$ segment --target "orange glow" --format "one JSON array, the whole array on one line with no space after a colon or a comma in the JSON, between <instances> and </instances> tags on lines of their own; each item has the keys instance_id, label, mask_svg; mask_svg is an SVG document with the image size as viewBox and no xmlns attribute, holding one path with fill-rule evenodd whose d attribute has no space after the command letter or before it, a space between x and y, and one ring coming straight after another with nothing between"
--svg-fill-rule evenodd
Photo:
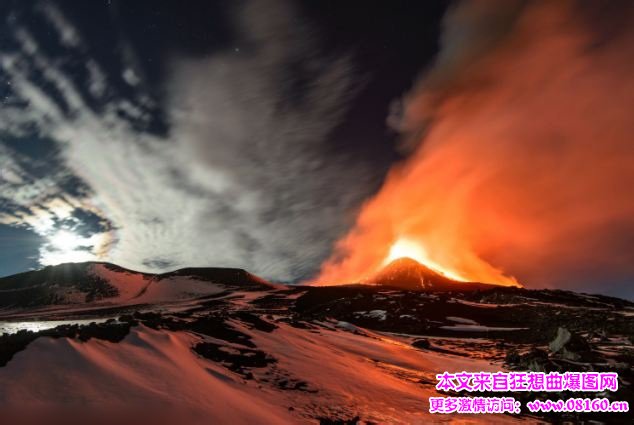
<instances>
[{"instance_id":1,"label":"orange glow","mask_svg":"<svg viewBox=\"0 0 634 425\"><path fill-rule=\"evenodd\" d=\"M443 275L451 279L459 281L468 281L468 279L458 274L457 272L442 266L430 258L425 248L422 244L410 239L405 238L401 238L392 245L386 258L383 263L384 266L399 258L410 258Z\"/></svg>"},{"instance_id":2,"label":"orange glow","mask_svg":"<svg viewBox=\"0 0 634 425\"><path fill-rule=\"evenodd\" d=\"M631 48L634 37L632 25L596 43L596 32L576 15L575 2L535 2L526 7L508 32L485 51L469 57L469 62L443 72L440 62L407 98L400 128L419 145L407 159L390 171L380 191L362 207L352 230L340 240L312 283L329 285L362 281L383 267L388 260L406 255L454 279L518 286L518 281L535 285L565 287L594 273L634 273L631 251L626 242L634 227L634 198L632 194L634 146L631 141L634 128L631 112L634 101L634 59Z\"/></svg>"}]
</instances>

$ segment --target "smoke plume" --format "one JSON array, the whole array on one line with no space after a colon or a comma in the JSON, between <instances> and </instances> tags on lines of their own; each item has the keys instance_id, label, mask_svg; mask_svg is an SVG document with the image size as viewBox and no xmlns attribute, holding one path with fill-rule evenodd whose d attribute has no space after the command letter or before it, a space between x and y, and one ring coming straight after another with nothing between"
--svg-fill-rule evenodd
<instances>
[{"instance_id":1,"label":"smoke plume","mask_svg":"<svg viewBox=\"0 0 634 425\"><path fill-rule=\"evenodd\" d=\"M339 243L331 259L324 263L316 282L330 284L361 280L381 267L394 244L401 240L414 241L430 260L464 279L509 284L519 281L524 285L582 289L600 283L606 293L634 277L634 199L632 187L634 180L634 121L630 115L634 104L634 30L631 4L560 2L462 2L445 17L442 49L433 68L429 69L403 101L402 115L389 119L402 132L404 145L414 150L409 158L392 170L379 193L364 205L352 230Z\"/></svg>"}]
</instances>

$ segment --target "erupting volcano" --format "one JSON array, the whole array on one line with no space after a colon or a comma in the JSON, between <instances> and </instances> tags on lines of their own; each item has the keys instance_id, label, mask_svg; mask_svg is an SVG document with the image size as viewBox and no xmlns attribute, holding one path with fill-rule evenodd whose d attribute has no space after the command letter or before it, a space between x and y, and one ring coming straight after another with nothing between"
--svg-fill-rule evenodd
<instances>
[{"instance_id":1,"label":"erupting volcano","mask_svg":"<svg viewBox=\"0 0 634 425\"><path fill-rule=\"evenodd\" d=\"M408 257L401 257L391 262L368 280L368 282L382 285L393 286L410 289L424 289L438 285L436 284L454 285L457 283L444 276Z\"/></svg>"},{"instance_id":2,"label":"erupting volcano","mask_svg":"<svg viewBox=\"0 0 634 425\"><path fill-rule=\"evenodd\" d=\"M354 227L339 241L332 256L323 263L314 284L329 285L365 280L394 258L407 256L454 280L485 282L499 285L585 289L590 281L599 281L606 292L625 281L634 273L630 244L634 206L630 182L634 180L631 107L634 96L631 49L634 33L631 26L599 40L588 19L593 8L575 8L575 2L530 2L518 10L511 2L499 2L494 10L478 2L462 3L446 17L441 51L434 66L427 71L389 120L402 135L404 145L413 152L390 170L380 191L361 207ZM632 7L623 13L632 17Z\"/></svg>"},{"instance_id":3,"label":"erupting volcano","mask_svg":"<svg viewBox=\"0 0 634 425\"><path fill-rule=\"evenodd\" d=\"M451 278L446 275L423 264L409 257L401 257L392 261L375 274L363 281L363 283L386 286L407 290L442 291L454 291L464 289L472 290L477 289L485 289L493 287L493 285L472 282L460 281Z\"/></svg>"},{"instance_id":4,"label":"erupting volcano","mask_svg":"<svg viewBox=\"0 0 634 425\"><path fill-rule=\"evenodd\" d=\"M490 284L472 282L467 278L462 276L457 272L438 263L429 256L423 245L410 239L402 238L392 245L386 258L378 271L363 279L361 283L388 286L408 290L445 291L468 289L491 288Z\"/></svg>"},{"instance_id":5,"label":"erupting volcano","mask_svg":"<svg viewBox=\"0 0 634 425\"><path fill-rule=\"evenodd\" d=\"M477 287L488 287L492 285L481 283L476 283L453 269L446 267L433 259L422 244L408 238L401 238L391 246L388 253L380 267L360 280L364 284L382 285L409 290L418 290L437 291L456 290L468 288L473 289Z\"/></svg>"},{"instance_id":6,"label":"erupting volcano","mask_svg":"<svg viewBox=\"0 0 634 425\"><path fill-rule=\"evenodd\" d=\"M466 282L483 282L506 286L521 286L514 278L508 277L475 256L460 256L461 250L451 251L451 244L437 244L434 251L428 250L425 244L413 238L398 238L383 255L382 243L368 244L353 257L346 258L341 262L326 264L315 284L328 286L341 283L358 282L383 284L405 288L416 289L425 288L430 283L442 282L442 286L460 285Z\"/></svg>"},{"instance_id":7,"label":"erupting volcano","mask_svg":"<svg viewBox=\"0 0 634 425\"><path fill-rule=\"evenodd\" d=\"M467 281L468 279L464 278L454 271L446 268L430 259L426 251L422 245L407 239L399 239L390 249L390 251L385 263L402 258L409 258L425 265L433 271L455 281Z\"/></svg>"}]
</instances>

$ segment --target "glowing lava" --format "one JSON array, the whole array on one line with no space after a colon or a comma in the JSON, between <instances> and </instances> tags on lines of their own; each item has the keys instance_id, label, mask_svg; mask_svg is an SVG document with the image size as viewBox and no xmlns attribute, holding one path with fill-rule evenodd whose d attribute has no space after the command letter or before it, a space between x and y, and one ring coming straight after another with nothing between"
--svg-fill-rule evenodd
<instances>
[{"instance_id":1,"label":"glowing lava","mask_svg":"<svg viewBox=\"0 0 634 425\"><path fill-rule=\"evenodd\" d=\"M469 280L458 273L439 264L431 259L423 245L407 238L401 238L394 243L391 248L388 255L384 261L383 265L387 265L393 261L402 258L410 258L443 275L451 279L459 281L467 281Z\"/></svg>"}]
</instances>

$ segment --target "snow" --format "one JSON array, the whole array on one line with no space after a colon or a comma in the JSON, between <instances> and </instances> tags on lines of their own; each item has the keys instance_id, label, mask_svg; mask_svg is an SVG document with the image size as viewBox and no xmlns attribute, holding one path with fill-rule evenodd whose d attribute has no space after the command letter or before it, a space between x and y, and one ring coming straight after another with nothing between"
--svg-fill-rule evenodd
<instances>
[{"instance_id":1,"label":"snow","mask_svg":"<svg viewBox=\"0 0 634 425\"><path fill-rule=\"evenodd\" d=\"M460 317L452 316L447 316L446 319L453 322L464 324L474 325L478 325L479 324L475 321L470 319Z\"/></svg>"},{"instance_id":2,"label":"snow","mask_svg":"<svg viewBox=\"0 0 634 425\"><path fill-rule=\"evenodd\" d=\"M396 424L427 423L438 419L428 413L428 397L438 395L432 387L422 387L417 380L422 378L433 379L438 371L482 371L497 370L489 362L433 353L424 353L398 341L367 331L364 335L321 329L318 334L305 332L280 323L280 329L270 334L254 334L255 343L267 352L278 351L278 367L291 371L294 375L310 383L319 390L319 403L327 416L329 406L346 406L349 411L361 415L370 422ZM298 406L308 406L315 403L315 398L296 394L293 399ZM490 423L492 418L482 417L474 420ZM283 353L279 353L278 347L284 347Z\"/></svg>"},{"instance_id":3,"label":"snow","mask_svg":"<svg viewBox=\"0 0 634 425\"><path fill-rule=\"evenodd\" d=\"M167 278L159 278L138 273L131 273L109 269L105 264L94 264L92 272L93 274L104 279L117 288L119 292L119 297L106 299L108 303L126 304L157 303L217 294L227 289L222 285L185 276L175 276Z\"/></svg>"},{"instance_id":4,"label":"snow","mask_svg":"<svg viewBox=\"0 0 634 425\"><path fill-rule=\"evenodd\" d=\"M386 320L386 316L387 312L384 310L373 310L369 311L357 311L352 314L357 315L361 315L367 317L374 318L382 321Z\"/></svg>"},{"instance_id":5,"label":"snow","mask_svg":"<svg viewBox=\"0 0 634 425\"><path fill-rule=\"evenodd\" d=\"M34 332L50 329L63 325L87 325L93 322L98 323L102 323L108 320L108 318L98 318L94 319L61 320L35 321L7 322L0 322L0 335L5 333L12 334L22 330L26 330Z\"/></svg>"},{"instance_id":6,"label":"snow","mask_svg":"<svg viewBox=\"0 0 634 425\"><path fill-rule=\"evenodd\" d=\"M93 340L83 343L66 339L39 338L24 351L17 354L8 366L0 369L0 406L80 406L84 408L122 408L130 406L175 406L189 412L199 412L207 415L209 422L242 424L259 423L294 423L287 409L253 385L246 385L237 377L221 367L198 357L190 349L196 338L184 333L155 331L144 326L134 330L120 343Z\"/></svg>"},{"instance_id":7,"label":"snow","mask_svg":"<svg viewBox=\"0 0 634 425\"><path fill-rule=\"evenodd\" d=\"M423 338L427 339L431 341L435 340L452 341L465 341L465 338L454 337L440 336L424 335L403 333L393 332L381 332L378 334L384 335L404 341L409 344L416 339ZM467 339L469 342L480 343L486 343L492 340L485 338L477 338L471 337Z\"/></svg>"},{"instance_id":8,"label":"snow","mask_svg":"<svg viewBox=\"0 0 634 425\"><path fill-rule=\"evenodd\" d=\"M441 329L453 331L481 332L492 331L510 331L525 330L529 328L521 327L494 327L479 325L469 325L465 324L465 325L440 326L440 330Z\"/></svg>"},{"instance_id":9,"label":"snow","mask_svg":"<svg viewBox=\"0 0 634 425\"><path fill-rule=\"evenodd\" d=\"M218 364L199 357L190 349L201 338L184 332L156 331L141 325L132 329L130 334L119 344L93 339L84 343L64 338L39 338L14 357L0 372L0 408L54 406L108 409L139 406L156 413L159 406L169 406L191 414L203 415L207 423L258 424L316 423L315 417L357 416L378 423L402 424L434 422L439 418L428 413L428 397L438 395L432 385L420 385L420 380L435 381L435 375L444 371L494 371L500 369L486 361L417 350L397 339L367 331L361 334L342 330L346 324L338 322L339 330L323 328L308 332L279 322L279 328L270 333L251 330L235 322L239 330L250 335L259 349L274 356L278 361L270 368L252 369L255 379L246 380ZM283 390L265 383L264 379L271 379L276 374L288 379L306 382L312 392ZM514 422L514 418L482 415L468 420L481 423Z\"/></svg>"},{"instance_id":10,"label":"snow","mask_svg":"<svg viewBox=\"0 0 634 425\"><path fill-rule=\"evenodd\" d=\"M368 318L369 317L376 318L382 321L386 319L386 314L388 313L384 310L372 310L367 313Z\"/></svg>"},{"instance_id":11,"label":"snow","mask_svg":"<svg viewBox=\"0 0 634 425\"><path fill-rule=\"evenodd\" d=\"M489 303L481 303L473 302L465 300L457 299L451 299L455 302L457 302L461 304L474 307L485 308L496 308L501 306L499 304ZM511 304L505 304L505 306L509 306Z\"/></svg>"},{"instance_id":12,"label":"snow","mask_svg":"<svg viewBox=\"0 0 634 425\"><path fill-rule=\"evenodd\" d=\"M227 289L222 285L199 280L189 277L172 277L172 278L156 280L151 282L146 291L137 301L141 301L145 303L153 303L192 298L209 295L219 294Z\"/></svg>"},{"instance_id":13,"label":"snow","mask_svg":"<svg viewBox=\"0 0 634 425\"><path fill-rule=\"evenodd\" d=\"M95 264L91 266L90 273L97 277L104 279L118 290L119 296L113 299L109 299L109 301L114 302L128 301L135 298L137 296L150 284L151 280L149 276L139 273L131 273L113 270L109 268L104 264Z\"/></svg>"},{"instance_id":14,"label":"snow","mask_svg":"<svg viewBox=\"0 0 634 425\"><path fill-rule=\"evenodd\" d=\"M336 323L336 327L347 330L351 332L358 332L362 329L348 322L343 321L339 321Z\"/></svg>"},{"instance_id":15,"label":"snow","mask_svg":"<svg viewBox=\"0 0 634 425\"><path fill-rule=\"evenodd\" d=\"M570 341L572 334L566 328L558 327L557 334L555 339L549 343L549 349L553 352L558 352Z\"/></svg>"}]
</instances>

